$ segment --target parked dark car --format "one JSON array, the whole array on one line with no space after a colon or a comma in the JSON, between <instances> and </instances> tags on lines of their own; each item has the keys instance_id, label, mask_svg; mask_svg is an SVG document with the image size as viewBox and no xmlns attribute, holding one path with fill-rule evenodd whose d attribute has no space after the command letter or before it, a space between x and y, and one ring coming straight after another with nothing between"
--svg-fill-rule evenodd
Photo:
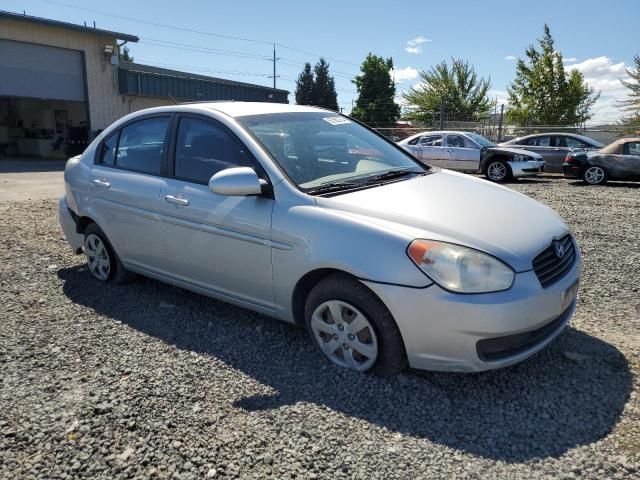
<instances>
[{"instance_id":1,"label":"parked dark car","mask_svg":"<svg viewBox=\"0 0 640 480\"><path fill-rule=\"evenodd\" d=\"M640 181L640 137L636 138L625 138L618 140L598 151L578 151L572 152L566 157L563 167L565 177L582 179L586 183L592 185L601 185L610 180Z\"/></svg>"},{"instance_id":2,"label":"parked dark car","mask_svg":"<svg viewBox=\"0 0 640 480\"><path fill-rule=\"evenodd\" d=\"M502 143L501 146L518 148L538 153L545 159L545 171L550 172L562 172L562 166L565 158L571 151L578 150L598 150L604 147L604 144L585 136L569 133L544 133L540 134L534 134L521 137Z\"/></svg>"}]
</instances>

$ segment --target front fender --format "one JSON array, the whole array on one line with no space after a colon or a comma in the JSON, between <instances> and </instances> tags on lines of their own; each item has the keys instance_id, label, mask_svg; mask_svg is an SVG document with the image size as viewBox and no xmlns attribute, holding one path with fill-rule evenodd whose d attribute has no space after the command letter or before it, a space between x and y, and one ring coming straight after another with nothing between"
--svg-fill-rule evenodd
<instances>
[{"instance_id":1,"label":"front fender","mask_svg":"<svg viewBox=\"0 0 640 480\"><path fill-rule=\"evenodd\" d=\"M354 215L314 205L304 205L287 208L275 208L273 216L273 244L272 256L275 300L281 318L293 322L293 313L291 309L293 292L298 281L308 273L318 269L336 269L367 281L422 288L434 283L414 265L406 254L406 250L412 238L383 228Z\"/></svg>"}]
</instances>

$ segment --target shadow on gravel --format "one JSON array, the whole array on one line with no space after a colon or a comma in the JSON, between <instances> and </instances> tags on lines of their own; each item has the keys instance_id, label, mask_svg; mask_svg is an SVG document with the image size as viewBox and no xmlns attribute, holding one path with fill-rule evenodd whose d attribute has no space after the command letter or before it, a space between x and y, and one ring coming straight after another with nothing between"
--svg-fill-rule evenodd
<instances>
[{"instance_id":1,"label":"shadow on gravel","mask_svg":"<svg viewBox=\"0 0 640 480\"><path fill-rule=\"evenodd\" d=\"M508 462L522 462L536 458L559 457L571 448L598 441L616 425L632 388L632 377L625 357L613 346L570 327L551 346L521 364L502 370L475 374L411 373L387 379L342 370L328 365L318 354L303 330L242 309L154 281L142 278L125 286L102 285L91 279L84 266L59 269L58 276L64 282L63 291L72 301L183 350L209 355L276 391L274 395L238 398L232 406L249 411L265 411L301 402L319 405L393 431L417 437L483 457Z\"/></svg>"},{"instance_id":2,"label":"shadow on gravel","mask_svg":"<svg viewBox=\"0 0 640 480\"><path fill-rule=\"evenodd\" d=\"M611 188L629 188L636 189L640 188L640 182L634 182L612 181L608 181L605 185L597 186L590 186L581 181L572 181L568 183L571 186L577 187L579 186L587 188L604 188L602 189Z\"/></svg>"}]
</instances>

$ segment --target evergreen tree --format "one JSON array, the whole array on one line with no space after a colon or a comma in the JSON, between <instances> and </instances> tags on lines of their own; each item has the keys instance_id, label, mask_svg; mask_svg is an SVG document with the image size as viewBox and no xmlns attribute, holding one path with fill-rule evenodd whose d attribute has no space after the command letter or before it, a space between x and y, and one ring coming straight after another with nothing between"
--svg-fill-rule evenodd
<instances>
[{"instance_id":1,"label":"evergreen tree","mask_svg":"<svg viewBox=\"0 0 640 480\"><path fill-rule=\"evenodd\" d=\"M314 85L314 79L311 64L306 62L303 71L300 73L296 82L296 87L295 96L296 104L301 105L313 105L314 103L313 93Z\"/></svg>"},{"instance_id":2,"label":"evergreen tree","mask_svg":"<svg viewBox=\"0 0 640 480\"><path fill-rule=\"evenodd\" d=\"M634 59L635 69L625 69L631 80L621 80L623 85L630 90L628 98L620 102L623 111L630 113L623 118L621 123L625 128L625 133L640 133L640 55L635 55Z\"/></svg>"},{"instance_id":3,"label":"evergreen tree","mask_svg":"<svg viewBox=\"0 0 640 480\"><path fill-rule=\"evenodd\" d=\"M577 69L567 73L564 68L562 54L555 49L549 27L545 24L543 37L538 40L539 50L531 44L525 52L527 60L518 59L516 70L516 77L508 89L509 101L508 120L519 125L535 124L540 125L576 125L592 118L591 110L600 95L585 83L583 75Z\"/></svg>"},{"instance_id":4,"label":"evergreen tree","mask_svg":"<svg viewBox=\"0 0 640 480\"><path fill-rule=\"evenodd\" d=\"M315 65L314 70L315 77L313 85L313 104L316 106L324 107L338 112L337 92L336 94L334 78L329 73L329 64L322 58L320 58L319 62Z\"/></svg>"},{"instance_id":5,"label":"evergreen tree","mask_svg":"<svg viewBox=\"0 0 640 480\"><path fill-rule=\"evenodd\" d=\"M130 54L129 48L126 46L121 50L119 50L118 55L119 60L121 61L130 62L134 62L134 59Z\"/></svg>"},{"instance_id":6,"label":"evergreen tree","mask_svg":"<svg viewBox=\"0 0 640 480\"><path fill-rule=\"evenodd\" d=\"M369 53L361 67L361 74L355 77L353 81L357 88L358 96L355 106L351 113L353 117L363 122L377 126L394 124L400 116L400 106L395 103L396 88L391 75L393 68L393 62L391 58L386 59Z\"/></svg>"}]
</instances>

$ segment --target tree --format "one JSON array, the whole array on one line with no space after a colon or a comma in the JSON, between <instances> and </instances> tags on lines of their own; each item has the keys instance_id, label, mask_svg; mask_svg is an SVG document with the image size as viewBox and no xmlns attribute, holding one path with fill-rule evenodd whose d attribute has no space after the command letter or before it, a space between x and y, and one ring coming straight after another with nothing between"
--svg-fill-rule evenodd
<instances>
[{"instance_id":1,"label":"tree","mask_svg":"<svg viewBox=\"0 0 640 480\"><path fill-rule=\"evenodd\" d=\"M539 50L531 44L525 52L527 60L518 59L515 79L508 88L509 106L507 113L508 120L519 125L577 125L591 118L591 110L601 94L585 83L583 74L574 69L567 73L564 68L562 53L555 49L549 27L545 23L543 37L538 40Z\"/></svg>"},{"instance_id":2,"label":"tree","mask_svg":"<svg viewBox=\"0 0 640 480\"><path fill-rule=\"evenodd\" d=\"M130 54L129 48L126 46L121 50L119 50L118 55L119 60L121 61L130 62L134 62L134 59Z\"/></svg>"},{"instance_id":3,"label":"tree","mask_svg":"<svg viewBox=\"0 0 640 480\"><path fill-rule=\"evenodd\" d=\"M315 77L312 91L313 105L327 108L338 112L337 94L335 88L335 82L333 77L329 75L329 64L322 58L320 58L319 62L315 65L314 70Z\"/></svg>"},{"instance_id":4,"label":"tree","mask_svg":"<svg viewBox=\"0 0 640 480\"><path fill-rule=\"evenodd\" d=\"M419 74L420 83L416 86L412 87L402 95L408 106L407 118L424 121L431 120L434 114L439 114L442 100L447 118L459 120L477 120L485 116L490 112L491 106L487 93L491 85L490 79L485 79L477 74L474 67L466 61L452 58L452 65L450 66L444 61L427 71L421 70Z\"/></svg>"},{"instance_id":5,"label":"tree","mask_svg":"<svg viewBox=\"0 0 640 480\"><path fill-rule=\"evenodd\" d=\"M621 123L625 128L625 133L640 133L640 55L634 55L634 69L625 69L631 80L621 80L621 82L630 92L627 99L619 102L623 111L630 113L622 119Z\"/></svg>"},{"instance_id":6,"label":"tree","mask_svg":"<svg viewBox=\"0 0 640 480\"><path fill-rule=\"evenodd\" d=\"M296 83L295 100L298 105L313 105L314 101L313 97L314 81L311 64L306 62L303 70L299 75Z\"/></svg>"},{"instance_id":7,"label":"tree","mask_svg":"<svg viewBox=\"0 0 640 480\"><path fill-rule=\"evenodd\" d=\"M352 81L356 86L359 95L351 114L355 118L363 122L375 125L393 125L400 116L400 106L395 103L396 86L390 74L393 67L393 62L391 58L386 59L369 53L359 69L363 72Z\"/></svg>"}]
</instances>

